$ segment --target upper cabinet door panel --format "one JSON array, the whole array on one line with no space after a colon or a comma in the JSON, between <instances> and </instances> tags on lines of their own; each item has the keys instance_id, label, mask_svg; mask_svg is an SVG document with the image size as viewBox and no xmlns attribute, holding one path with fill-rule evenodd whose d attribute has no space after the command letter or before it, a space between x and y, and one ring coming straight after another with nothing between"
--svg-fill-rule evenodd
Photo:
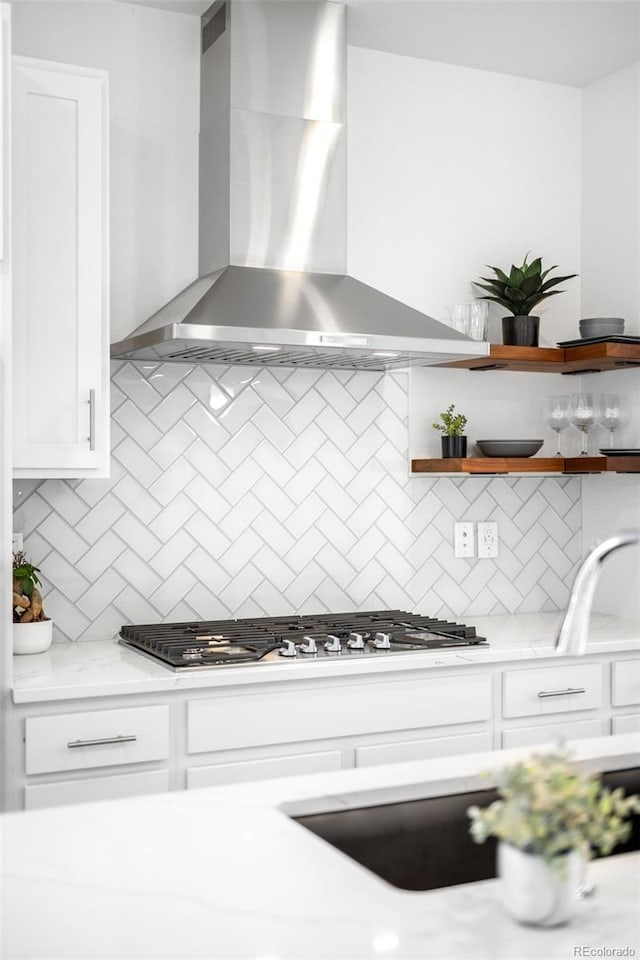
<instances>
[{"instance_id":1,"label":"upper cabinet door panel","mask_svg":"<svg viewBox=\"0 0 640 960\"><path fill-rule=\"evenodd\" d=\"M13 72L13 222L14 466L23 476L64 476L103 475L108 465L108 251L107 77L104 72L14 57Z\"/></svg>"}]
</instances>

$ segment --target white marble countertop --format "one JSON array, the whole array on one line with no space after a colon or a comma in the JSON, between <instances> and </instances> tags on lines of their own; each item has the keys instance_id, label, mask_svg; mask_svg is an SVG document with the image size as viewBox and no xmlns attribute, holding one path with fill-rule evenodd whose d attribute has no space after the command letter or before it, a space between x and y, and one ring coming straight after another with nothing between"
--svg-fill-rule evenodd
<instances>
[{"instance_id":1,"label":"white marble countertop","mask_svg":"<svg viewBox=\"0 0 640 960\"><path fill-rule=\"evenodd\" d=\"M497 881L488 881L428 892L408 892L391 886L290 819L285 811L307 812L435 795L478 787L481 770L495 768L528 752L521 749L199 790L5 815L0 820L2 843L2 917L0 955L7 960L38 958L134 960L141 958L299 958L420 958L424 960L564 960L577 956L574 949L639 948L640 855L628 854L590 864L589 877L596 885L596 896L579 903L577 915L569 926L548 930L519 926L504 913L497 899ZM638 764L636 734L576 742L573 754L594 769L616 769Z\"/></svg>"},{"instance_id":2,"label":"white marble countertop","mask_svg":"<svg viewBox=\"0 0 640 960\"><path fill-rule=\"evenodd\" d=\"M561 612L468 618L479 635L487 638L490 646L462 648L449 652L442 650L364 658L352 657L301 663L285 661L260 665L241 665L220 669L207 669L179 674L111 640L56 643L44 654L13 657L13 699L15 703L39 702L137 693L222 687L279 681L345 676L371 675L419 669L434 669L486 663L550 658L555 656L554 641L562 616ZM607 615L593 614L591 621L587 652L598 653L640 649L640 626L637 622Z\"/></svg>"}]
</instances>

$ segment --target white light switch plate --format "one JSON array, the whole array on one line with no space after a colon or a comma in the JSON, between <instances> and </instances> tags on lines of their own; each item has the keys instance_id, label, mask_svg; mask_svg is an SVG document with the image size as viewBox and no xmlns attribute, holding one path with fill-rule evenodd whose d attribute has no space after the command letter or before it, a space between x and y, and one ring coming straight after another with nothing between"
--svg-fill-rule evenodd
<instances>
[{"instance_id":1,"label":"white light switch plate","mask_svg":"<svg viewBox=\"0 0 640 960\"><path fill-rule=\"evenodd\" d=\"M459 522L454 524L454 556L457 558L467 558L475 556L474 533L474 526L472 522Z\"/></svg>"},{"instance_id":2,"label":"white light switch plate","mask_svg":"<svg viewBox=\"0 0 640 960\"><path fill-rule=\"evenodd\" d=\"M12 533L12 552L17 552L23 550L23 533Z\"/></svg>"}]
</instances>

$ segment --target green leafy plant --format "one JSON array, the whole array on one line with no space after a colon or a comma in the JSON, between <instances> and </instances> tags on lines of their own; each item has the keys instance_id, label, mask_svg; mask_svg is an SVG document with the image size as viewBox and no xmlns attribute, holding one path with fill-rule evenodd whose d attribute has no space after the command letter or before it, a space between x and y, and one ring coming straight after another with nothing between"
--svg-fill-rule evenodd
<instances>
[{"instance_id":1,"label":"green leafy plant","mask_svg":"<svg viewBox=\"0 0 640 960\"><path fill-rule=\"evenodd\" d=\"M528 316L536 305L546 299L563 291L550 289L578 275L576 274L546 279L551 272L558 268L554 266L542 271L542 258L539 257L528 263L527 254L519 267L512 264L509 275L498 267L488 266L495 274L494 278L481 277L485 282L474 281L475 285L488 292L488 295L478 298L496 302L516 316Z\"/></svg>"},{"instance_id":2,"label":"green leafy plant","mask_svg":"<svg viewBox=\"0 0 640 960\"><path fill-rule=\"evenodd\" d=\"M439 431L444 435L453 437L462 436L465 427L467 423L467 419L463 414L454 414L455 404L450 404L446 411L439 413L439 420L442 422L436 422L432 423L433 428Z\"/></svg>"},{"instance_id":3,"label":"green leafy plant","mask_svg":"<svg viewBox=\"0 0 640 960\"><path fill-rule=\"evenodd\" d=\"M476 843L482 843L492 835L526 852L539 855L548 863L561 870L561 856L576 849L588 860L595 851L606 857L618 843L627 840L631 827L628 818L631 813L640 813L640 796L626 797L622 788L611 790L602 786L598 776L582 774L563 752L534 755L530 759L507 767L497 774L497 788L501 798L482 810L474 805L467 810L471 822L470 832Z\"/></svg>"},{"instance_id":4,"label":"green leafy plant","mask_svg":"<svg viewBox=\"0 0 640 960\"><path fill-rule=\"evenodd\" d=\"M38 576L40 570L29 561L23 551L19 551L13 554L13 623L20 623L36 622L48 619L44 613L42 597L37 587L41 582Z\"/></svg>"}]
</instances>

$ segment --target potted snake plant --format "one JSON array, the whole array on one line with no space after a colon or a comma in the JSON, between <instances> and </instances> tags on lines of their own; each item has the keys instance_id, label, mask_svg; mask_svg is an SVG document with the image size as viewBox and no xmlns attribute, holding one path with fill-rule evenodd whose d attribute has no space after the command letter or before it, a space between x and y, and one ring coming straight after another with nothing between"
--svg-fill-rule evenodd
<instances>
[{"instance_id":1,"label":"potted snake plant","mask_svg":"<svg viewBox=\"0 0 640 960\"><path fill-rule=\"evenodd\" d=\"M44 652L52 643L52 622L44 613L42 596L38 587L41 583L38 575L40 571L28 559L23 550L13 553L13 654L30 654Z\"/></svg>"},{"instance_id":2,"label":"potted snake plant","mask_svg":"<svg viewBox=\"0 0 640 960\"><path fill-rule=\"evenodd\" d=\"M546 279L556 266L542 270L542 258L538 257L528 263L527 254L520 266L512 265L509 274L497 267L489 266L495 275L493 278L481 277L484 282L474 281L475 285L489 293L480 299L496 302L509 311L513 315L502 319L503 344L507 345L528 346L538 346L540 317L531 315L531 311L544 300L563 291L550 289L578 275L574 274Z\"/></svg>"}]
</instances>

